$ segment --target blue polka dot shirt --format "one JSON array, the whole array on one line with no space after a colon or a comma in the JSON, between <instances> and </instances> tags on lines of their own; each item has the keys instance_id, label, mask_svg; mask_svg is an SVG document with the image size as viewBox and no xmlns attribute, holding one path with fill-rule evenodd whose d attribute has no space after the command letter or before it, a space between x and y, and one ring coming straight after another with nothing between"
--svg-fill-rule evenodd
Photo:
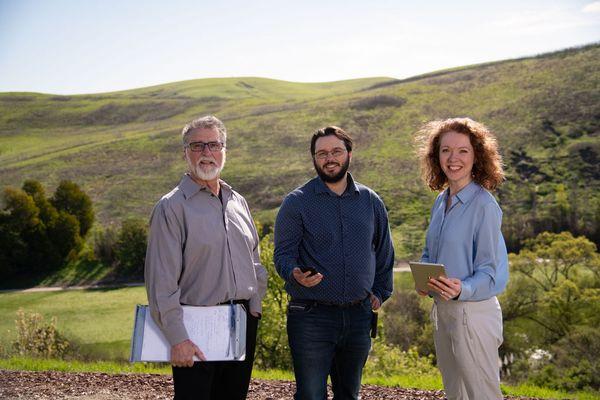
<instances>
[{"instance_id":1,"label":"blue polka dot shirt","mask_svg":"<svg viewBox=\"0 0 600 400\"><path fill-rule=\"evenodd\" d=\"M347 190L340 196L331 191L319 177L312 179L286 196L277 215L274 238L275 245L274 260L278 273L286 282L285 288L293 299L303 299L342 304L365 298L371 292L383 302L391 295L393 287L393 273L394 253L385 206L379 196L369 188L354 181L349 173ZM297 283L292 274L293 268L303 266L312 266L323 275L323 280L316 286L308 288Z\"/></svg>"}]
</instances>

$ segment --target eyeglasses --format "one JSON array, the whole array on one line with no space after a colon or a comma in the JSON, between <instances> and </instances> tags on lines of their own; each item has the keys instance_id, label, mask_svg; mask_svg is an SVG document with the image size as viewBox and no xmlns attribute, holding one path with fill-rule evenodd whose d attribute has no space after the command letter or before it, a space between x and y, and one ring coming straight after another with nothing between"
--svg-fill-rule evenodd
<instances>
[{"instance_id":1,"label":"eyeglasses","mask_svg":"<svg viewBox=\"0 0 600 400\"><path fill-rule=\"evenodd\" d=\"M336 159L340 157L347 152L346 151L346 150L340 148L336 148L330 152L326 151L321 151L317 152L314 154L317 159L322 160L327 159L327 158L330 154Z\"/></svg>"},{"instance_id":2,"label":"eyeglasses","mask_svg":"<svg viewBox=\"0 0 600 400\"><path fill-rule=\"evenodd\" d=\"M184 146L188 148L193 152L203 152L206 146L212 152L218 152L222 150L225 146L222 142L212 141L214 142L205 142L200 141L196 142L192 142Z\"/></svg>"}]
</instances>

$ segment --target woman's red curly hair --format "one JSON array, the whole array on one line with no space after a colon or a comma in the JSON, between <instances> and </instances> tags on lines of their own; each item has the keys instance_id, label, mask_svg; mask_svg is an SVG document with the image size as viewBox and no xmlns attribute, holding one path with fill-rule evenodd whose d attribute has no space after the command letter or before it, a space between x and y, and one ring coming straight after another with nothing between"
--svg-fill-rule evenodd
<instances>
[{"instance_id":1,"label":"woman's red curly hair","mask_svg":"<svg viewBox=\"0 0 600 400\"><path fill-rule=\"evenodd\" d=\"M472 171L473 180L488 190L493 191L500 185L505 178L502 165L502 158L498 151L497 141L493 133L482 124L468 118L451 118L451 119L432 121L423 126L417 134L418 150L421 166L421 175L426 184L433 190L441 190L447 186L448 181L439 162L439 151L442 134L452 131L467 135L474 150L474 163Z\"/></svg>"}]
</instances>

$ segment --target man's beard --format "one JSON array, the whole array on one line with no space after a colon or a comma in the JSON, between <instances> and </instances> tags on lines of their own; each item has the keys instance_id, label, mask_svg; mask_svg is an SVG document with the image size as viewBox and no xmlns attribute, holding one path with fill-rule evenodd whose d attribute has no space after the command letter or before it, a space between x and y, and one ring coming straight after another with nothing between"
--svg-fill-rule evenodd
<instances>
[{"instance_id":1,"label":"man's beard","mask_svg":"<svg viewBox=\"0 0 600 400\"><path fill-rule=\"evenodd\" d=\"M345 161L341 164L337 162L331 162L324 164L322 168L318 166L316 161L313 157L313 163L316 171L318 175L324 182L331 183L336 183L344 178L349 167L350 157L347 157ZM337 164L341 166L340 171L334 175L330 175L326 173L324 169L327 165L333 163Z\"/></svg>"},{"instance_id":2,"label":"man's beard","mask_svg":"<svg viewBox=\"0 0 600 400\"><path fill-rule=\"evenodd\" d=\"M202 167L200 163L203 161L208 161L215 162L214 158L207 157L203 157L198 160L196 165L192 164L189 158L185 157L187 162L189 171L193 176L201 180L205 181L209 181L218 178L225 164L226 157L224 152L222 161L221 166L214 165L206 169L206 166Z\"/></svg>"}]
</instances>

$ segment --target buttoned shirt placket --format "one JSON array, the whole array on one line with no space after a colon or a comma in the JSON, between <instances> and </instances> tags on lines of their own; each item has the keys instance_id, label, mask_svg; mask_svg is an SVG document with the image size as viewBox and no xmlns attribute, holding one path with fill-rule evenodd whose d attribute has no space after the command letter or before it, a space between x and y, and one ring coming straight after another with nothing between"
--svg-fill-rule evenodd
<instances>
[{"instance_id":1,"label":"buttoned shirt placket","mask_svg":"<svg viewBox=\"0 0 600 400\"><path fill-rule=\"evenodd\" d=\"M450 213L456 206L460 201L456 195L452 197L452 203L449 209L445 210L447 199L446 197L442 203L443 208L444 206L444 211L442 214L442 222L441 222L437 237L437 242L435 258L436 263L439 256L442 242L441 238L443 233L446 226L446 221ZM451 196L450 195L449 190L448 188L446 196Z\"/></svg>"},{"instance_id":2,"label":"buttoned shirt placket","mask_svg":"<svg viewBox=\"0 0 600 400\"><path fill-rule=\"evenodd\" d=\"M348 301L347 296L348 279L347 264L346 259L348 256L348 252L346 249L346 227L344 223L344 217L342 201L343 203L343 197L347 194L344 192L341 196L337 196L338 214L339 221L340 225L343 256L344 256L342 268L343 268L344 283L342 297L342 302Z\"/></svg>"},{"instance_id":3,"label":"buttoned shirt placket","mask_svg":"<svg viewBox=\"0 0 600 400\"><path fill-rule=\"evenodd\" d=\"M235 299L237 295L237 283L235 271L232 258L231 251L229 236L229 220L227 216L227 204L229 200L230 193L221 189L221 194L222 200L219 200L221 204L222 210L223 224L225 231L225 236L227 245L227 249L229 261L229 267L230 267L234 283L234 288L233 299ZM218 196L213 196L216 197L218 200Z\"/></svg>"}]
</instances>

